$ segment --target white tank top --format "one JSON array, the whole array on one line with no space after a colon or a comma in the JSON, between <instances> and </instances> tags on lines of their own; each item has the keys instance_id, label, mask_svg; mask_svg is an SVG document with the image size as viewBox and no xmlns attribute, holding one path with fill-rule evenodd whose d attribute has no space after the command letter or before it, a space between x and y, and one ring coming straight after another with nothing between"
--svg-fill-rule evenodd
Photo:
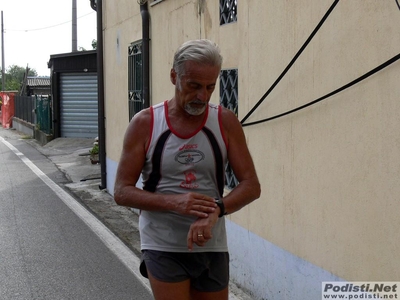
<instances>
[{"instance_id":1,"label":"white tank top","mask_svg":"<svg viewBox=\"0 0 400 300\"><path fill-rule=\"evenodd\" d=\"M225 167L227 162L227 149L222 129L221 118L221 107L210 103L203 124L191 136L182 136L170 126L167 101L150 108L152 119L152 126L150 143L147 150L145 164L142 172L143 184L143 189L154 193L171 194L179 194L193 192L204 194L216 198L222 198L224 186ZM187 245L187 235L191 224L195 221L195 217L181 215L171 211L141 211L139 226L141 238L141 248L161 251L176 252L188 252ZM213 229L213 238L203 247L194 247L193 252L228 252L224 216L218 220Z\"/></svg>"}]
</instances>

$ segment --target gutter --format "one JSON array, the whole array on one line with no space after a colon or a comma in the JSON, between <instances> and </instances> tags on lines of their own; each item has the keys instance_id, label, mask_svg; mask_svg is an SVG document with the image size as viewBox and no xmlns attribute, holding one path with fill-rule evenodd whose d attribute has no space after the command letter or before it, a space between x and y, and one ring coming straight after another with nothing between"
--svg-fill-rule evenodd
<instances>
[{"instance_id":1,"label":"gutter","mask_svg":"<svg viewBox=\"0 0 400 300\"><path fill-rule=\"evenodd\" d=\"M99 185L99 189L102 190L107 188L106 171L106 146L105 123L105 112L104 89L104 73L103 56L103 52L102 11L102 0L95 1L91 0L91 6L97 13L97 56L98 96L98 126L99 142L99 159L101 170L101 185Z\"/></svg>"},{"instance_id":2,"label":"gutter","mask_svg":"<svg viewBox=\"0 0 400 300\"><path fill-rule=\"evenodd\" d=\"M149 15L147 0L146 3L140 5L140 10L142 18L142 42L143 40L142 48L143 70L143 75L142 90L143 94L144 108L150 107L150 13Z\"/></svg>"}]
</instances>

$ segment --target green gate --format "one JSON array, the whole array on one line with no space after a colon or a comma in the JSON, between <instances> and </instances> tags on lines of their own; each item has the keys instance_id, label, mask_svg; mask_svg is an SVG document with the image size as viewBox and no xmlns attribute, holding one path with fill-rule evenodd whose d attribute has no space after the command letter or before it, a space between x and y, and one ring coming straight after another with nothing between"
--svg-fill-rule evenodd
<instances>
[{"instance_id":1,"label":"green gate","mask_svg":"<svg viewBox=\"0 0 400 300\"><path fill-rule=\"evenodd\" d=\"M51 96L42 96L36 95L36 110L37 118L36 123L37 129L47 134L52 134L52 121L51 100Z\"/></svg>"}]
</instances>

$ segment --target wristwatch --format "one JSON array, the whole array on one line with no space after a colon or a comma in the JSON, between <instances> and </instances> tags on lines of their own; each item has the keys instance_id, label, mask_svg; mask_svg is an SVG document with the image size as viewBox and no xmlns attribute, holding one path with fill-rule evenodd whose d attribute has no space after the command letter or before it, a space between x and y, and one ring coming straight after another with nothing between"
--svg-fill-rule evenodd
<instances>
[{"instance_id":1,"label":"wristwatch","mask_svg":"<svg viewBox=\"0 0 400 300\"><path fill-rule=\"evenodd\" d=\"M226 215L226 213L224 203L221 199L215 199L215 203L217 204L220 209L220 211L219 218L224 217L222 216Z\"/></svg>"}]
</instances>

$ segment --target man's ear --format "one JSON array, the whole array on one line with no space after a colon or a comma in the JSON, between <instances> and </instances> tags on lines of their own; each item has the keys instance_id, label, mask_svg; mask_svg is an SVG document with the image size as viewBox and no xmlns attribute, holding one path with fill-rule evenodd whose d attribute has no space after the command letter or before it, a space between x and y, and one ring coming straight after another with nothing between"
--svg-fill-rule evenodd
<instances>
[{"instance_id":1,"label":"man's ear","mask_svg":"<svg viewBox=\"0 0 400 300\"><path fill-rule=\"evenodd\" d=\"M172 84L176 85L177 80L177 76L176 71L172 68L170 72L170 79L172 83Z\"/></svg>"}]
</instances>

